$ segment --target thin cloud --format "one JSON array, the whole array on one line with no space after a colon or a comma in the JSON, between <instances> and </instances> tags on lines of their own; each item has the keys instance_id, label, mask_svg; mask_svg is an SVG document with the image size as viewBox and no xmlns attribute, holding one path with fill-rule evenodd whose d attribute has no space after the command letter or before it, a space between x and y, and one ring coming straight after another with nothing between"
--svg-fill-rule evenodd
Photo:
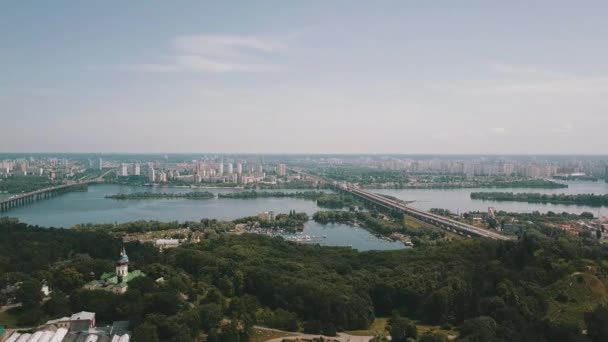
<instances>
[{"instance_id":1,"label":"thin cloud","mask_svg":"<svg viewBox=\"0 0 608 342\"><path fill-rule=\"evenodd\" d=\"M588 76L572 74L550 70L528 65L514 65L502 63L490 63L488 70L494 73L488 79L468 80L454 83L441 87L445 90L474 94L541 94L562 95L599 94L608 92L608 77L602 75L598 76Z\"/></svg>"},{"instance_id":2,"label":"thin cloud","mask_svg":"<svg viewBox=\"0 0 608 342\"><path fill-rule=\"evenodd\" d=\"M173 45L177 51L204 56L223 57L221 56L238 57L248 52L269 52L284 51L286 48L285 43L275 38L248 36L220 35L186 35L173 38Z\"/></svg>"},{"instance_id":3,"label":"thin cloud","mask_svg":"<svg viewBox=\"0 0 608 342\"><path fill-rule=\"evenodd\" d=\"M539 78L566 78L571 76L568 74L534 66L529 65L517 64L511 64L500 62L494 62L489 64L489 69L499 74L506 75L516 76L521 77L523 76Z\"/></svg>"},{"instance_id":4,"label":"thin cloud","mask_svg":"<svg viewBox=\"0 0 608 342\"><path fill-rule=\"evenodd\" d=\"M121 70L145 72L205 72L216 73L273 71L285 69L280 66L268 64L260 61L270 58L279 53L287 51L287 43L292 37L283 38L267 36L263 37L230 35L203 35L187 35L174 37L171 41L171 51L168 57L164 57L164 62L156 63L149 62L132 64L108 66L87 66L86 70Z\"/></svg>"}]
</instances>

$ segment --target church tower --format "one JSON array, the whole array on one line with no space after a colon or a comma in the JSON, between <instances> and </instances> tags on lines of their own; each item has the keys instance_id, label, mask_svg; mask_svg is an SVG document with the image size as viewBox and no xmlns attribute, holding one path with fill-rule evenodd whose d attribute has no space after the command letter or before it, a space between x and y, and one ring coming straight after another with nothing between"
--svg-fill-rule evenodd
<instances>
[{"instance_id":1,"label":"church tower","mask_svg":"<svg viewBox=\"0 0 608 342\"><path fill-rule=\"evenodd\" d=\"M123 245L121 252L120 257L116 264L116 274L118 282L119 283L120 283L124 280L123 279L127 277L128 273L128 268L129 260L124 247Z\"/></svg>"}]
</instances>

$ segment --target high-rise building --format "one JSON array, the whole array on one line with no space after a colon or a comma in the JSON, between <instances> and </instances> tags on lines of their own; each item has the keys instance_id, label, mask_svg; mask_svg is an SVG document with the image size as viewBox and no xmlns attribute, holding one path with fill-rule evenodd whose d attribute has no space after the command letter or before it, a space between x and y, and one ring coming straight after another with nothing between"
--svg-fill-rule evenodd
<instances>
[{"instance_id":1,"label":"high-rise building","mask_svg":"<svg viewBox=\"0 0 608 342\"><path fill-rule=\"evenodd\" d=\"M287 168L285 164L278 164L277 169L276 171L278 176L286 176L287 170Z\"/></svg>"},{"instance_id":2,"label":"high-rise building","mask_svg":"<svg viewBox=\"0 0 608 342\"><path fill-rule=\"evenodd\" d=\"M122 163L121 166L120 172L120 176L124 177L128 176L128 165L126 163Z\"/></svg>"},{"instance_id":3,"label":"high-rise building","mask_svg":"<svg viewBox=\"0 0 608 342\"><path fill-rule=\"evenodd\" d=\"M99 170L102 170L103 168L103 162L102 158L99 158L98 164L99 168Z\"/></svg>"},{"instance_id":4,"label":"high-rise building","mask_svg":"<svg viewBox=\"0 0 608 342\"><path fill-rule=\"evenodd\" d=\"M221 176L224 174L224 166L223 162L221 162L218 167L218 175Z\"/></svg>"},{"instance_id":5,"label":"high-rise building","mask_svg":"<svg viewBox=\"0 0 608 342\"><path fill-rule=\"evenodd\" d=\"M134 175L139 176L141 174L140 165L141 164L137 163L135 164L134 165Z\"/></svg>"},{"instance_id":6,"label":"high-rise building","mask_svg":"<svg viewBox=\"0 0 608 342\"><path fill-rule=\"evenodd\" d=\"M233 174L233 165L232 163L228 163L227 166L227 172L229 175Z\"/></svg>"},{"instance_id":7,"label":"high-rise building","mask_svg":"<svg viewBox=\"0 0 608 342\"><path fill-rule=\"evenodd\" d=\"M156 177L154 168L151 166L149 166L148 171L148 180L153 183L154 183L156 179L155 177Z\"/></svg>"},{"instance_id":8,"label":"high-rise building","mask_svg":"<svg viewBox=\"0 0 608 342\"><path fill-rule=\"evenodd\" d=\"M242 165L241 163L237 163L236 166L236 170L237 174L240 174L238 175L242 174ZM608 165L607 168L608 170Z\"/></svg>"}]
</instances>

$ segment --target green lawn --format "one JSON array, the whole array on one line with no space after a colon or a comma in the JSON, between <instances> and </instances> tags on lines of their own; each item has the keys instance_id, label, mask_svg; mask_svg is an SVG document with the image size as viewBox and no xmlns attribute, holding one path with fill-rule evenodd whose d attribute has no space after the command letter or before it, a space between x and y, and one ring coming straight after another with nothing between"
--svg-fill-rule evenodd
<instances>
[{"instance_id":1,"label":"green lawn","mask_svg":"<svg viewBox=\"0 0 608 342\"><path fill-rule=\"evenodd\" d=\"M387 318L376 318L369 328L365 330L346 331L347 334L358 336L386 336L388 333L386 329L387 323Z\"/></svg>"},{"instance_id":2,"label":"green lawn","mask_svg":"<svg viewBox=\"0 0 608 342\"><path fill-rule=\"evenodd\" d=\"M458 331L454 330L448 330L439 328L441 327L428 325L420 324L416 324L418 335L419 337L428 332L442 334L446 336L453 336L457 337L459 335Z\"/></svg>"},{"instance_id":3,"label":"green lawn","mask_svg":"<svg viewBox=\"0 0 608 342\"><path fill-rule=\"evenodd\" d=\"M250 342L264 342L272 339L285 337L294 336L293 334L285 333L270 331L254 328L253 329L252 333L250 337Z\"/></svg>"}]
</instances>

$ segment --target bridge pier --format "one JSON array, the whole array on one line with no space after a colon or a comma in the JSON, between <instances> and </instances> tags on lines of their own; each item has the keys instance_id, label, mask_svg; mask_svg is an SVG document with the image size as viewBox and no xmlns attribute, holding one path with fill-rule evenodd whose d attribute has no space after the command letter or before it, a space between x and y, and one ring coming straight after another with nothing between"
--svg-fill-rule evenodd
<instances>
[{"instance_id":1,"label":"bridge pier","mask_svg":"<svg viewBox=\"0 0 608 342\"><path fill-rule=\"evenodd\" d=\"M89 182L77 183L67 184L39 190L28 193L13 196L13 198L7 198L0 201L0 212L4 212L18 207L23 206L45 199L51 198L75 190L86 190Z\"/></svg>"}]
</instances>

